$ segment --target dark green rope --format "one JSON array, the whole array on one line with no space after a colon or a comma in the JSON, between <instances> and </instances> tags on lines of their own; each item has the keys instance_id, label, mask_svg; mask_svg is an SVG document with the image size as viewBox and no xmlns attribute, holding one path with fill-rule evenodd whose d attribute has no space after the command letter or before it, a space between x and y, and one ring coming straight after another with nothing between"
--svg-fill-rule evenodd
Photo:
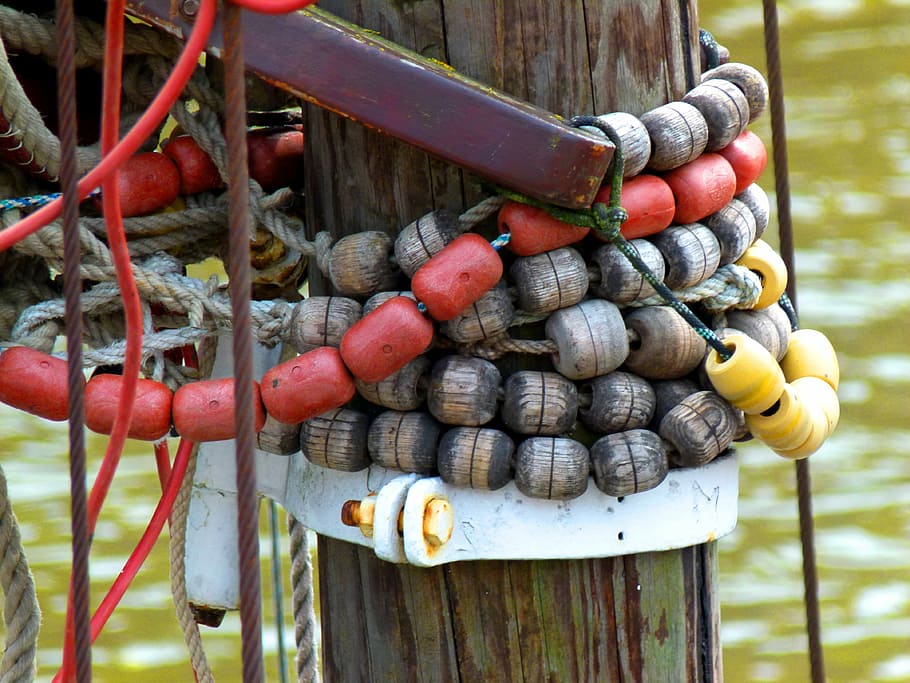
<instances>
[{"instance_id":1,"label":"dark green rope","mask_svg":"<svg viewBox=\"0 0 910 683\"><path fill-rule=\"evenodd\" d=\"M719 46L716 40L711 32L703 28L699 30L699 41L706 58L705 62L708 70L715 68L720 65Z\"/></svg>"},{"instance_id":2,"label":"dark green rope","mask_svg":"<svg viewBox=\"0 0 910 683\"><path fill-rule=\"evenodd\" d=\"M797 331L800 327L797 313L794 306L787 293L785 291L777 302L787 315L791 327L791 331Z\"/></svg>"},{"instance_id":3,"label":"dark green rope","mask_svg":"<svg viewBox=\"0 0 910 683\"><path fill-rule=\"evenodd\" d=\"M624 164L620 138L611 126L592 116L576 116L569 122L573 127L589 126L599 128L615 146L613 158L609 171L611 192L609 203L597 202L588 210L574 210L557 207L510 190L496 188L501 194L511 200L541 208L560 221L573 225L590 228L598 232L602 238L614 245L672 309L676 311L718 354L725 362L732 354L715 332L707 326L682 302L672 292L650 269L640 257L637 251L620 232L621 224L628 218L628 214L620 205Z\"/></svg>"},{"instance_id":4,"label":"dark green rope","mask_svg":"<svg viewBox=\"0 0 910 683\"><path fill-rule=\"evenodd\" d=\"M495 192L510 200L544 210L558 220L568 224L592 229L596 229L597 224L590 210L574 210L556 206L543 201L522 194L518 192L494 185L490 185Z\"/></svg>"},{"instance_id":5,"label":"dark green rope","mask_svg":"<svg viewBox=\"0 0 910 683\"><path fill-rule=\"evenodd\" d=\"M663 281L657 278L640 257L637 251L620 233L620 221L616 220L616 213L610 211L611 207L599 202L591 207L601 225L596 229L617 248L672 309L681 315L684 319L718 354L724 360L729 359L732 354L715 332L707 326L682 302L676 297ZM609 204L613 205L613 194Z\"/></svg>"}]
</instances>

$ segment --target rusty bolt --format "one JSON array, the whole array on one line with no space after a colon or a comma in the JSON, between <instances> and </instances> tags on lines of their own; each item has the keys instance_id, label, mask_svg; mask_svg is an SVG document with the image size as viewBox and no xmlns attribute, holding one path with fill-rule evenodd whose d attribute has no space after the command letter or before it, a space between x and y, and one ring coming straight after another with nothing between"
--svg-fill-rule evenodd
<instances>
[{"instance_id":1,"label":"rusty bolt","mask_svg":"<svg viewBox=\"0 0 910 683\"><path fill-rule=\"evenodd\" d=\"M341 520L344 525L349 526L357 526L359 517L360 500L348 500L343 505L341 511Z\"/></svg>"},{"instance_id":2,"label":"rusty bolt","mask_svg":"<svg viewBox=\"0 0 910 683\"><path fill-rule=\"evenodd\" d=\"M349 500L344 503L341 510L341 522L347 526L357 526L361 531L365 537L371 538L373 535L373 523L375 507L375 499L368 498L361 501L353 500Z\"/></svg>"},{"instance_id":3,"label":"rusty bolt","mask_svg":"<svg viewBox=\"0 0 910 683\"><path fill-rule=\"evenodd\" d=\"M201 2L198 0L183 0L180 5L180 11L183 16L189 19L191 19L195 17L199 11Z\"/></svg>"},{"instance_id":4,"label":"rusty bolt","mask_svg":"<svg viewBox=\"0 0 910 683\"><path fill-rule=\"evenodd\" d=\"M454 527L454 511L448 500L437 498L429 500L424 510L423 525L424 540L433 547L440 547L450 540Z\"/></svg>"}]
</instances>

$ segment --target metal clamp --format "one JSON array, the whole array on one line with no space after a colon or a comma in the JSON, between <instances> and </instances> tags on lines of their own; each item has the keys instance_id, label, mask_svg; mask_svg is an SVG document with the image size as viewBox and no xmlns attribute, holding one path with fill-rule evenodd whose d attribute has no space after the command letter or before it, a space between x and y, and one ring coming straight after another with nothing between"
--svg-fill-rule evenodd
<instances>
[{"instance_id":1,"label":"metal clamp","mask_svg":"<svg viewBox=\"0 0 910 683\"><path fill-rule=\"evenodd\" d=\"M421 479L410 487L404 510L403 530L405 555L409 563L420 566L431 566L462 560L495 559L568 559L612 556L680 548L713 540L733 531L737 520L738 466L734 455L728 454L703 467L673 470L661 485L652 490L621 498L606 496L592 485L581 497L568 501L554 501L529 498L518 491L513 482L494 492L452 487L438 478ZM438 529L446 526L437 520L432 533L428 532L428 505L442 499L450 507L451 527L449 540L439 544Z\"/></svg>"}]
</instances>

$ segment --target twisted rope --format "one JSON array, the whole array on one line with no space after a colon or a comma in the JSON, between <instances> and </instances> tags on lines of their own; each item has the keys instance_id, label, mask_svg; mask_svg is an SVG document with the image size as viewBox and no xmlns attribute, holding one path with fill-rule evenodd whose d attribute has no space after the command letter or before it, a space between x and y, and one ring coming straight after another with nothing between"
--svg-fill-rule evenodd
<instances>
[{"instance_id":1,"label":"twisted rope","mask_svg":"<svg viewBox=\"0 0 910 683\"><path fill-rule=\"evenodd\" d=\"M224 101L210 86L207 78L201 70L196 71L186 90L199 107L191 112L184 101L176 103L170 113L183 128L212 159L222 179L227 183L227 148L221 125L220 114L224 108ZM305 239L303 222L297 218L280 212L264 201L265 195L260 185L254 179L249 179L251 213L256 224L270 233L299 254L316 259L317 264L327 263L327 257L320 258L319 250L327 246L325 239L309 241ZM167 63L161 59L150 59L149 64L155 77L163 81L167 74Z\"/></svg>"},{"instance_id":2,"label":"twisted rope","mask_svg":"<svg viewBox=\"0 0 910 683\"><path fill-rule=\"evenodd\" d=\"M534 355L545 355L555 353L559 350L555 341L549 340L539 340L517 339L511 337L506 333L472 344L458 346L460 351L469 355L480 357L489 360L496 360L509 353L516 353Z\"/></svg>"},{"instance_id":3,"label":"twisted rope","mask_svg":"<svg viewBox=\"0 0 910 683\"><path fill-rule=\"evenodd\" d=\"M57 65L58 47L55 22L0 5L0 36L10 49L42 57L52 65ZM177 56L181 44L175 39L148 26L127 22L125 26L124 55L157 55L170 58ZM104 49L104 27L99 23L83 18L77 18L75 22L76 41L75 66L81 68L100 65L103 61Z\"/></svg>"},{"instance_id":4,"label":"twisted rope","mask_svg":"<svg viewBox=\"0 0 910 683\"><path fill-rule=\"evenodd\" d=\"M9 130L4 132L4 137L15 137L24 148L32 155L29 167L36 170L43 169L50 178L56 180L60 172L60 141L45 125L41 115L28 98L9 63L5 46L0 40L0 113L9 125ZM77 152L77 167L79 174L83 173L96 164L100 158L95 150L80 148Z\"/></svg>"},{"instance_id":5,"label":"twisted rope","mask_svg":"<svg viewBox=\"0 0 910 683\"><path fill-rule=\"evenodd\" d=\"M761 294L761 280L755 273L747 268L732 263L718 269L710 278L688 288L672 291L674 297L684 303L698 303L709 312L716 313L734 308L743 309L752 309ZM657 305L664 305L665 300L660 294L652 296L629 303L629 307L637 307Z\"/></svg>"},{"instance_id":6,"label":"twisted rope","mask_svg":"<svg viewBox=\"0 0 910 683\"><path fill-rule=\"evenodd\" d=\"M176 315L185 315L191 328L231 330L231 310L229 298L211 281L207 283L179 274L183 264L169 255L157 254L141 263L134 264L134 276L140 292L147 301L158 303ZM89 229L80 225L80 238L84 257L80 269L82 278L101 282L85 295L87 311L109 312L111 304L119 300L119 291L113 282L115 274L109 249ZM253 307L253 321L258 339L268 344L277 343L288 328L289 305L279 302L256 302ZM59 224L54 223L18 243L15 248L21 253L40 257L50 266L59 269L62 265L63 236ZM21 342L38 334L36 329L59 316L59 301L40 303L23 313L13 330L12 339ZM3 213L3 223L15 221L17 211ZM39 334L52 344L50 327ZM196 332L185 329L184 335L195 336ZM160 346L149 346L150 350L167 350ZM28 345L39 344L36 340Z\"/></svg>"},{"instance_id":7,"label":"twisted rope","mask_svg":"<svg viewBox=\"0 0 910 683\"><path fill-rule=\"evenodd\" d=\"M298 683L318 683L319 675L315 640L316 626L314 603L312 568L306 528L293 516L288 515L288 532L290 537L291 571L291 583L293 590L292 603L295 627L295 639L297 646L296 666Z\"/></svg>"},{"instance_id":8,"label":"twisted rope","mask_svg":"<svg viewBox=\"0 0 910 683\"><path fill-rule=\"evenodd\" d=\"M468 209L458 217L459 229L463 232L468 231L481 222L498 211L506 203L507 199L505 196L492 196L483 200L476 205Z\"/></svg>"},{"instance_id":9,"label":"twisted rope","mask_svg":"<svg viewBox=\"0 0 910 683\"><path fill-rule=\"evenodd\" d=\"M780 248L780 253L790 275L785 294L781 302L794 330L798 325L797 319L796 274L794 264L794 234L792 221L783 79L780 43L780 33L776 0L762 0L765 50L768 70L772 137L772 147ZM811 465L808 458L798 459L794 464L797 486L799 526L802 555L803 585L811 679L813 683L821 683L826 680L824 652L821 630L821 614L812 497Z\"/></svg>"},{"instance_id":10,"label":"twisted rope","mask_svg":"<svg viewBox=\"0 0 910 683\"><path fill-rule=\"evenodd\" d=\"M0 683L24 683L34 680L36 669L37 640L40 624L40 613L34 583L21 542L17 521L8 497L7 480L0 466L0 583L5 597L4 606L4 621L6 632L4 653L0 662Z\"/></svg>"},{"instance_id":11,"label":"twisted rope","mask_svg":"<svg viewBox=\"0 0 910 683\"><path fill-rule=\"evenodd\" d=\"M169 518L170 532L169 550L170 558L170 583L176 613L190 657L192 667L197 683L214 683L214 678L205 653L199 628L189 604L186 588L185 562L186 537L189 506L197 460L198 446L194 446L189 460L187 469ZM217 344L203 342L199 348L199 372L201 377L210 377L214 362L214 351Z\"/></svg>"}]
</instances>

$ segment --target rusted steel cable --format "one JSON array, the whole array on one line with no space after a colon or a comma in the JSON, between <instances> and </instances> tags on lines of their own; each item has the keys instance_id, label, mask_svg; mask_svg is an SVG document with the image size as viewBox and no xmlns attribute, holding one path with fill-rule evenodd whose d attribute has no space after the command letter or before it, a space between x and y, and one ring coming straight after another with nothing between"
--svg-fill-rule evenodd
<instances>
[{"instance_id":1,"label":"rusted steel cable","mask_svg":"<svg viewBox=\"0 0 910 683\"><path fill-rule=\"evenodd\" d=\"M264 678L261 635L261 583L258 546L258 503L254 454L255 434L253 407L253 364L251 324L250 225L246 139L246 106L241 9L228 1L223 9L225 88L225 122L228 159L229 213L229 260L228 269L233 321L233 369L235 384L236 462L238 516L238 551L243 683L260 683Z\"/></svg>"},{"instance_id":2,"label":"rusted steel cable","mask_svg":"<svg viewBox=\"0 0 910 683\"><path fill-rule=\"evenodd\" d=\"M790 200L789 176L786 143L786 133L779 29L776 0L763 0L765 46L769 81L773 157L780 243L780 253L789 273L787 293L795 311L797 305L793 234ZM812 683L823 683L825 676L823 649L821 640L820 615L813 519L810 466L807 458L795 462L796 475L805 602L811 676Z\"/></svg>"},{"instance_id":3,"label":"rusted steel cable","mask_svg":"<svg viewBox=\"0 0 910 683\"><path fill-rule=\"evenodd\" d=\"M91 681L91 647L89 613L89 589L88 558L90 545L88 536L84 420L84 404L82 364L82 336L83 330L80 301L82 286L80 271L81 250L78 225L79 203L77 192L77 129L75 80L75 25L73 0L58 0L56 9L58 50L58 104L61 151L61 186L64 194L63 201L65 327L67 341L68 379L68 419L71 492L71 525L73 556L71 577L72 609L67 628L73 628L72 647L66 647L64 653L64 669L74 666L76 682L83 683Z\"/></svg>"}]
</instances>

